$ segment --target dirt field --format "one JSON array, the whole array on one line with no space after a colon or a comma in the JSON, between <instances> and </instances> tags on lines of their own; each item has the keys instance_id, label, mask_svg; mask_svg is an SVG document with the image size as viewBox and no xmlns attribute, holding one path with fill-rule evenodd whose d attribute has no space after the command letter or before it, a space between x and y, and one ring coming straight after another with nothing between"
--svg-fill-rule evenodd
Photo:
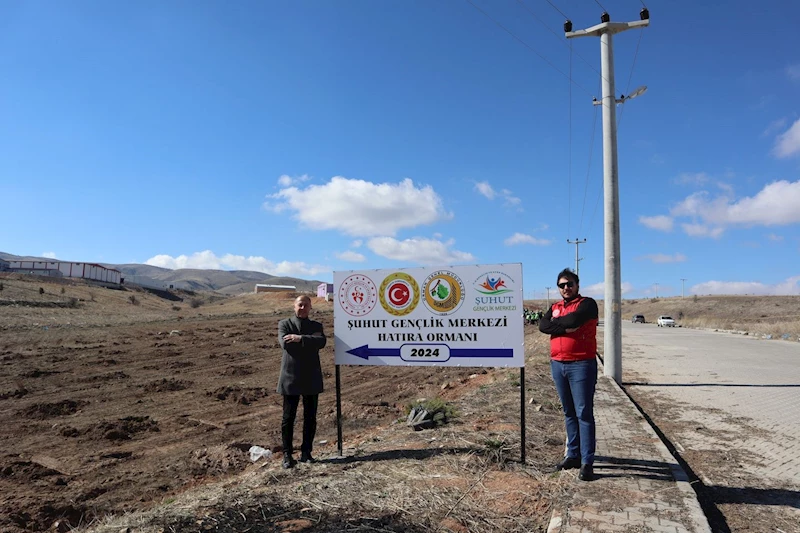
<instances>
[{"instance_id":1,"label":"dirt field","mask_svg":"<svg viewBox=\"0 0 800 533\"><path fill-rule=\"evenodd\" d=\"M342 367L344 460L338 458L335 421L335 388L332 343L322 352L327 391L321 396L316 455L323 462L286 472L280 468L279 433L281 397L274 392L281 358L276 336L278 320L291 314L292 295L251 294L234 297L182 293L176 302L142 291L122 291L76 283L3 275L0 284L0 532L77 530L91 533L207 531L226 532L418 531L489 532L545 531L553 507L569 505L572 496L569 478L548 473L563 451L563 419L548 370L547 337L526 326L527 465L520 465L519 375L517 370ZM676 302L690 319L696 306L703 327L736 322L746 306L760 305L758 316L788 321L783 330L798 331L799 298L774 299L712 298ZM771 531L781 526L767 508L754 510L748 499L724 497L716 503L725 531ZM442 398L462 414L453 424L415 433L402 422L406 405L422 398ZM313 317L324 323L329 338L333 337L331 305L315 298ZM276 451L270 460L251 463L246 452L254 444ZM637 397L645 411L663 411L656 398ZM665 302L648 301L647 316L665 311ZM627 313L641 310L645 302L630 303ZM686 457L704 463L714 457Z\"/></svg>"},{"instance_id":2,"label":"dirt field","mask_svg":"<svg viewBox=\"0 0 800 533\"><path fill-rule=\"evenodd\" d=\"M249 461L247 451L253 443L279 452L281 397L275 393L281 355L277 339L277 321L291 313L291 296L260 294L221 299L186 294L183 302L172 302L151 294L4 276L0 312L0 531L60 531L112 523L114 519L168 504L229 478L260 469ZM565 489L533 478L530 468L504 474L506 460L519 458L519 370L342 367L344 446L361 454L395 454L397 448L425 449L427 455L441 455L443 473L456 468L437 490L444 504L460 494L455 489L466 483L455 474L483 467L482 483L516 494L511 502L535 498L511 524L496 516L497 530L484 525L483 530L533 531L546 529L551 497ZM555 464L562 450L562 419L542 351L540 359L529 367L529 389L535 391L535 416L529 422L528 459L534 466ZM469 393L474 396L460 411L471 410L469 427L460 426L458 434L439 431L438 438L394 422L403 417L404 407L417 399L438 397L455 402ZM332 341L322 352L327 392L320 397L319 424L315 456L336 458L335 391ZM393 522L409 531L446 518L457 531L458 513L444 511ZM156 530L203 530L185 514L170 519L156 513L151 520ZM332 337L332 311L329 303L315 299L312 316L324 324L327 336ZM325 508L327 524L359 518L360 514ZM204 513L215 517L215 532L231 502ZM530 326L531 350L544 347L543 337ZM447 450L469 451L466 462L454 464ZM388 431L395 431L390 452L380 444ZM278 453L268 465L281 477ZM325 466L347 471L352 465L334 463ZM405 476L427 466L411 463ZM238 516L252 512L239 506ZM337 499L328 494L326 507ZM142 523L130 530L146 530ZM282 525L274 531L292 531Z\"/></svg>"}]
</instances>

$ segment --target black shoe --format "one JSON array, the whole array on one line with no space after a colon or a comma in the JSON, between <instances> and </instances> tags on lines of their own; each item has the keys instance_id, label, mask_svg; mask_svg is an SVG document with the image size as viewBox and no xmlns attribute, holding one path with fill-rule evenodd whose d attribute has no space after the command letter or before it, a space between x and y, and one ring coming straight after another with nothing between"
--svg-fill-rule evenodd
<instances>
[{"instance_id":1,"label":"black shoe","mask_svg":"<svg viewBox=\"0 0 800 533\"><path fill-rule=\"evenodd\" d=\"M571 469L576 469L581 467L580 458L576 457L565 457L561 462L556 465L556 471Z\"/></svg>"},{"instance_id":2,"label":"black shoe","mask_svg":"<svg viewBox=\"0 0 800 533\"><path fill-rule=\"evenodd\" d=\"M290 455L289 457L284 459L283 464L283 468L285 469L289 469L293 468L296 464L296 462Z\"/></svg>"},{"instance_id":3,"label":"black shoe","mask_svg":"<svg viewBox=\"0 0 800 533\"><path fill-rule=\"evenodd\" d=\"M578 478L583 481L591 481L595 479L593 471L593 465L589 464L584 464L580 466L580 470Z\"/></svg>"},{"instance_id":4,"label":"black shoe","mask_svg":"<svg viewBox=\"0 0 800 533\"><path fill-rule=\"evenodd\" d=\"M315 463L316 459L312 457L310 453L302 453L300 458L299 461L303 463Z\"/></svg>"}]
</instances>

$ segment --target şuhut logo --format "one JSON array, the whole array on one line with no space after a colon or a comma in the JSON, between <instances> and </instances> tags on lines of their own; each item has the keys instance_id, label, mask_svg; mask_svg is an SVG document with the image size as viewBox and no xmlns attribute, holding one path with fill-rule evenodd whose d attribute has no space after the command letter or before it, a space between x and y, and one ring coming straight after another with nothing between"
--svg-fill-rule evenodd
<instances>
[{"instance_id":1,"label":"\u015fuhut logo","mask_svg":"<svg viewBox=\"0 0 800 533\"><path fill-rule=\"evenodd\" d=\"M381 284L379 292L380 302L383 308L389 313L398 316L403 316L412 312L418 306L420 295L419 287L415 279L406 273L396 272L386 277Z\"/></svg>"},{"instance_id":2,"label":"\u015fuhut logo","mask_svg":"<svg viewBox=\"0 0 800 533\"><path fill-rule=\"evenodd\" d=\"M464 285L460 278L454 273L449 271L437 271L428 276L423 283L424 303L429 310L440 315L447 315L456 311L464 301L465 295Z\"/></svg>"},{"instance_id":3,"label":"\u015fuhut logo","mask_svg":"<svg viewBox=\"0 0 800 533\"><path fill-rule=\"evenodd\" d=\"M362 316L368 314L375 306L377 302L377 289L373 281L366 276L359 274L350 276L343 281L338 291L338 300L344 311L353 316Z\"/></svg>"},{"instance_id":4,"label":"\u015fuhut logo","mask_svg":"<svg viewBox=\"0 0 800 533\"><path fill-rule=\"evenodd\" d=\"M497 271L491 271L483 274L475 280L474 284L477 291L486 295L495 296L514 291L510 286L515 282L505 273Z\"/></svg>"}]
</instances>

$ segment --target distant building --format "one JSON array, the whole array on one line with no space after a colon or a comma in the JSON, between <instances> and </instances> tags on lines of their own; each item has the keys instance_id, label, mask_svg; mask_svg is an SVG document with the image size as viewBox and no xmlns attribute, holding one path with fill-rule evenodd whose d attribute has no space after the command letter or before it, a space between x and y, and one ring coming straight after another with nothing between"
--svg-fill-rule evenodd
<instances>
[{"instance_id":1,"label":"distant building","mask_svg":"<svg viewBox=\"0 0 800 533\"><path fill-rule=\"evenodd\" d=\"M0 259L0 271L6 271L10 269L10 265L9 262L2 259Z\"/></svg>"},{"instance_id":2,"label":"distant building","mask_svg":"<svg viewBox=\"0 0 800 533\"><path fill-rule=\"evenodd\" d=\"M333 293L333 284L327 283L322 283L318 286L317 293L317 297L322 298L327 298L327 295Z\"/></svg>"},{"instance_id":3,"label":"distant building","mask_svg":"<svg viewBox=\"0 0 800 533\"><path fill-rule=\"evenodd\" d=\"M296 292L296 286L286 285L277 285L261 284L257 284L256 283L254 293L269 292Z\"/></svg>"},{"instance_id":4,"label":"distant building","mask_svg":"<svg viewBox=\"0 0 800 533\"><path fill-rule=\"evenodd\" d=\"M110 269L98 264L90 263L80 263L56 261L37 261L23 260L21 261L8 261L8 270L14 272L26 274L56 277L71 277L116 284L121 284L121 272L115 269Z\"/></svg>"}]
</instances>

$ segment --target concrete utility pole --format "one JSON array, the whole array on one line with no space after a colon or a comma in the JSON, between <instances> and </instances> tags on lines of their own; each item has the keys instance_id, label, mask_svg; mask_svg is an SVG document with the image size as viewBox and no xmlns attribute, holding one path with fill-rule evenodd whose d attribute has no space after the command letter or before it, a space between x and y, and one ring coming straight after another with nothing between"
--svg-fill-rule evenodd
<instances>
[{"instance_id":1,"label":"concrete utility pole","mask_svg":"<svg viewBox=\"0 0 800 533\"><path fill-rule=\"evenodd\" d=\"M547 308L549 308L549 292L551 288L552 287L545 287L547 291Z\"/></svg>"},{"instance_id":2,"label":"concrete utility pole","mask_svg":"<svg viewBox=\"0 0 800 533\"><path fill-rule=\"evenodd\" d=\"M576 237L575 241L570 241L568 238L567 241L570 244L576 244L575 265L575 272L577 276L579 273L579 261L584 258L579 258L579 253L578 249L580 244L586 243L586 239L580 240Z\"/></svg>"},{"instance_id":3,"label":"concrete utility pole","mask_svg":"<svg viewBox=\"0 0 800 533\"><path fill-rule=\"evenodd\" d=\"M619 100L615 96L615 88L613 46L613 35L631 29L649 25L649 11L644 7L640 12L640 20L631 22L610 22L610 16L605 11L601 16L601 23L584 30L572 31L572 22L568 20L564 23L565 37L570 38L590 36L600 37L601 53L602 100L594 105L603 105L604 187L604 246L605 250L604 343L604 375L611 377L618 383L622 382L621 317L621 286L618 164L617 155L616 104L622 103L643 93L647 89L643 86L627 96L623 95Z\"/></svg>"},{"instance_id":4,"label":"concrete utility pole","mask_svg":"<svg viewBox=\"0 0 800 533\"><path fill-rule=\"evenodd\" d=\"M684 278L681 278L682 284L682 298L686 297L685 296L684 287L684 282L688 279Z\"/></svg>"},{"instance_id":5,"label":"concrete utility pole","mask_svg":"<svg viewBox=\"0 0 800 533\"><path fill-rule=\"evenodd\" d=\"M658 298L658 283L655 283L655 298Z\"/></svg>"}]
</instances>

